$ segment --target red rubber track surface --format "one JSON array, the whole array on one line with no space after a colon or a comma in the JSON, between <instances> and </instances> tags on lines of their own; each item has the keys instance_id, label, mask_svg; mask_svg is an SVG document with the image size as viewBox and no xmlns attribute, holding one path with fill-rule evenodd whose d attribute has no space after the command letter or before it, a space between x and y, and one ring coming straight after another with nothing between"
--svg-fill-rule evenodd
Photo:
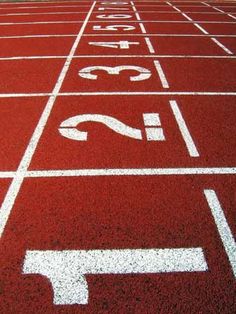
<instances>
[{"instance_id":1,"label":"red rubber track surface","mask_svg":"<svg viewBox=\"0 0 236 314\"><path fill-rule=\"evenodd\" d=\"M235 121L236 33L236 1L161 1L137 0L131 1L50 0L42 1L0 2L0 263L0 314L55 313L190 314L231 314L236 312L236 125ZM182 248L186 254L166 258L158 254L155 260L147 257L150 251L167 251L176 252ZM38 259L35 252L44 254L43 260ZM121 256L126 251L130 252L127 260ZM110 252L116 253L116 258L107 258ZM85 303L81 301L87 290L88 297ZM136 252L141 252L141 262L137 257ZM190 249L197 253L191 258ZM176 270L168 270L173 263ZM30 255L34 263L29 266ZM83 261L83 254L90 257ZM157 270L150 271L150 265Z\"/></svg>"}]
</instances>

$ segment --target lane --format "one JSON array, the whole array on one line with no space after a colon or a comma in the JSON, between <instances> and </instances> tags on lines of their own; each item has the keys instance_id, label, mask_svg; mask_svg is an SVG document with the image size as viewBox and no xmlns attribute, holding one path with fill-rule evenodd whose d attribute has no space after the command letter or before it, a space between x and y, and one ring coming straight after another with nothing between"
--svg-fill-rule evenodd
<instances>
[{"instance_id":1,"label":"lane","mask_svg":"<svg viewBox=\"0 0 236 314\"><path fill-rule=\"evenodd\" d=\"M146 178L92 178L72 179L60 178L54 179L26 180L16 204L14 213L10 221L11 229L7 228L1 248L1 268L9 271L1 272L1 280L5 282L3 294L6 306L11 304L13 310L19 312L30 308L35 311L43 310L49 313L60 313L61 311L85 313L111 311L117 308L124 310L128 308L143 312L147 307L152 312L164 310L171 314L177 308L182 312L188 308L194 311L216 311L221 308L229 312L235 309L234 296L235 282L232 276L232 269L223 247L208 204L204 195L204 188L210 188L216 190L224 210L234 199L233 185L235 181L232 177L216 178L209 177L203 179L189 178L149 178L147 183ZM88 284L89 300L88 305L53 305L53 288L48 277L37 274L23 274L24 259L27 251L39 250L45 253L49 250L62 253L69 250L93 250L136 249L141 247L146 249L163 248L183 248L202 247L207 262L208 270L199 272L139 274L122 274L85 275ZM228 220L232 212L229 206L227 214ZM70 201L62 196L70 194ZM64 268L59 270L63 275ZM233 221L229 221L231 229ZM116 265L121 262L117 258ZM66 275L70 275L69 267Z\"/></svg>"},{"instance_id":2,"label":"lane","mask_svg":"<svg viewBox=\"0 0 236 314\"><path fill-rule=\"evenodd\" d=\"M19 162L31 135L42 111L44 105L47 98L23 99L11 99L0 99L0 123L1 133L0 144L1 148L0 155L0 171L7 170L16 170L18 166Z\"/></svg>"},{"instance_id":3,"label":"lane","mask_svg":"<svg viewBox=\"0 0 236 314\"><path fill-rule=\"evenodd\" d=\"M200 158L192 158L188 150L188 146L172 110L167 97L148 96L148 102L142 97L136 96L125 97L91 96L85 99L81 97L63 97L58 99L56 107L46 128L31 165L29 169L78 169L115 168L198 167L226 167L235 165L235 156L234 152L235 140L231 135L235 130L233 118L234 104L234 97L199 97L177 98L177 103L194 143L200 154ZM88 139L80 141L75 138L66 137L62 123L71 117L80 116L84 114L110 116L133 128L140 130L143 134L141 139L130 138L131 134L122 135L101 123L94 123L92 119L79 124L77 129L84 132L88 132ZM161 129L164 137L156 141L148 141L146 136L147 128L144 124L143 113L159 113L160 124L155 127ZM114 106L109 105L112 101Z\"/></svg>"},{"instance_id":4,"label":"lane","mask_svg":"<svg viewBox=\"0 0 236 314\"><path fill-rule=\"evenodd\" d=\"M24 313L29 310L36 313L109 313L118 311L134 313L198 313L235 312L235 237L236 233L235 206L235 82L235 38L219 38L221 43L232 49L232 58L208 37L178 35L235 34L234 22L229 22L227 15L197 1L177 1L171 2L185 13L172 13L173 7L160 1L139 1L109 4L119 9L119 13L112 8L103 10L107 2L75 1L54 1L49 6L83 5L91 8L85 20L77 14L59 14L64 18L60 22L54 14L0 16L2 36L55 34L76 35L71 37L29 38L0 38L3 48L0 56L30 57L25 60L1 60L0 108L2 120L0 145L5 148L0 155L0 178L0 199L3 203L0 213L1 240L0 279L1 313ZM43 13L50 4L46 2L0 4L0 9L23 10L26 5L35 6ZM15 21L10 25L2 25L1 19ZM43 59L30 59L39 53ZM231 9L233 2L223 4ZM158 36L174 34L179 36ZM186 14L192 17L186 20Z\"/></svg>"}]
</instances>

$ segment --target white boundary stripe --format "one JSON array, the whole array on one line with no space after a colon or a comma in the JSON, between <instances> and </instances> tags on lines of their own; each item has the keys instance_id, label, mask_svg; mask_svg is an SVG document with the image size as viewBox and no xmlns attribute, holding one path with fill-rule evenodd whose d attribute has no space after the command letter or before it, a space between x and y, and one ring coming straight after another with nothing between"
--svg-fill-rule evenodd
<instances>
[{"instance_id":1,"label":"white boundary stripe","mask_svg":"<svg viewBox=\"0 0 236 314\"><path fill-rule=\"evenodd\" d=\"M143 24L144 23L139 23L140 28L143 34L146 34L147 33L145 28Z\"/></svg>"},{"instance_id":2,"label":"white boundary stripe","mask_svg":"<svg viewBox=\"0 0 236 314\"><path fill-rule=\"evenodd\" d=\"M76 11L59 11L57 12L32 12L34 13L30 12L13 13L10 13L0 14L0 17L15 16L26 16L49 15L61 15L66 14L64 15L73 14L85 14L85 16L87 12L86 11L82 12Z\"/></svg>"},{"instance_id":3,"label":"white boundary stripe","mask_svg":"<svg viewBox=\"0 0 236 314\"><path fill-rule=\"evenodd\" d=\"M33 251L27 250L23 265L23 274L36 274L46 276L51 283L53 291L53 301L54 305L66 305L79 304L84 305L89 303L89 290L86 276L90 274L92 275L101 274L134 274L178 272L196 272L209 270L202 247L192 248L142 249L126 249L104 250L71 250L55 251L51 250L43 251Z\"/></svg>"},{"instance_id":4,"label":"white boundary stripe","mask_svg":"<svg viewBox=\"0 0 236 314\"><path fill-rule=\"evenodd\" d=\"M215 38L211 37L212 42L213 41L227 53L231 55L234 53L231 51L221 43Z\"/></svg>"},{"instance_id":5,"label":"white boundary stripe","mask_svg":"<svg viewBox=\"0 0 236 314\"><path fill-rule=\"evenodd\" d=\"M0 26L11 25L29 25L48 24L74 24L83 23L83 20L76 20L78 21L70 20L61 20L59 21L52 21L24 22L2 22L1 21ZM191 24L194 22L188 21L182 21L176 20L178 21L168 20L143 20L140 22L149 23L156 23L181 24ZM226 21L194 21L195 23L208 24L236 24L236 22ZM92 20L94 21L89 21L89 23L87 24L94 23L108 23L108 21L102 21ZM135 20L130 20L127 22L132 23L139 23L139 21ZM124 20L115 20L116 23L120 23L125 21Z\"/></svg>"},{"instance_id":6,"label":"white boundary stripe","mask_svg":"<svg viewBox=\"0 0 236 314\"><path fill-rule=\"evenodd\" d=\"M140 34L130 33L125 34L130 37L148 36L151 37L202 37L206 38L214 36L215 37L222 37L231 38L231 37L235 38L236 36L236 35L228 34L210 34L212 35L206 34L175 34L157 33L153 34L153 33ZM106 36L114 37L114 35L115 34L110 34L100 33L98 34L84 34L83 37L101 37L103 36L108 37ZM116 34L115 36L117 37L122 36L123 38L124 34ZM58 36L60 36L59 34ZM9 35L8 37L10 37ZM7 39L7 36L6 37Z\"/></svg>"},{"instance_id":7,"label":"white boundary stripe","mask_svg":"<svg viewBox=\"0 0 236 314\"><path fill-rule=\"evenodd\" d=\"M204 33L204 34L208 35L209 33L203 28L198 24L196 23L194 23L195 28L196 27Z\"/></svg>"},{"instance_id":8,"label":"white boundary stripe","mask_svg":"<svg viewBox=\"0 0 236 314\"><path fill-rule=\"evenodd\" d=\"M148 47L150 53L153 54L155 53L155 51L152 44L150 40L150 38L146 37L145 36L145 40Z\"/></svg>"},{"instance_id":9,"label":"white boundary stripe","mask_svg":"<svg viewBox=\"0 0 236 314\"><path fill-rule=\"evenodd\" d=\"M0 12L0 16L4 17L9 16L18 16L22 15L26 16L31 15L38 15L43 14L41 15L66 14L72 14L87 13L86 9L85 11L61 11L35 12L29 12L1 13L1 10ZM194 14L205 15L209 14L214 15L222 15L224 14L229 15L229 14L219 9L216 9L220 11L218 12L212 12L192 11L185 11L186 14ZM162 14L178 14L178 12L172 11L157 11L151 10L149 11L139 10L139 13L156 13L161 15ZM122 11L116 10L106 10L106 13L112 13L117 14L121 12ZM97 14L101 14L101 11L95 11L92 13ZM129 11L125 11L125 13L131 13L134 11L130 10Z\"/></svg>"},{"instance_id":10,"label":"white boundary stripe","mask_svg":"<svg viewBox=\"0 0 236 314\"><path fill-rule=\"evenodd\" d=\"M47 122L56 99L70 65L72 58L79 43L83 33L91 14L94 7L96 3L96 0L91 7L90 11L88 13L72 47L62 69L52 93L41 116L32 136L20 163L15 176L11 184L3 202L0 212L0 237L4 230L5 226L7 222L16 198L23 182L25 175L37 146L44 129Z\"/></svg>"},{"instance_id":11,"label":"white boundary stripe","mask_svg":"<svg viewBox=\"0 0 236 314\"><path fill-rule=\"evenodd\" d=\"M154 64L155 66L161 81L162 87L165 88L169 88L169 85L165 75L161 66L160 62L158 60L154 60Z\"/></svg>"},{"instance_id":12,"label":"white boundary stripe","mask_svg":"<svg viewBox=\"0 0 236 314\"><path fill-rule=\"evenodd\" d=\"M222 242L225 250L228 256L235 278L236 276L236 243L226 219L225 215L217 196L214 190L204 190L204 193L206 198L212 214L216 225Z\"/></svg>"},{"instance_id":13,"label":"white boundary stripe","mask_svg":"<svg viewBox=\"0 0 236 314\"><path fill-rule=\"evenodd\" d=\"M169 102L174 115L179 128L182 135L184 141L188 150L190 156L193 157L199 157L199 153L194 142L186 124L186 123L178 106L176 101L174 100L169 101Z\"/></svg>"},{"instance_id":14,"label":"white boundary stripe","mask_svg":"<svg viewBox=\"0 0 236 314\"><path fill-rule=\"evenodd\" d=\"M73 177L96 176L156 176L189 175L236 175L236 167L202 167L200 168L126 168L86 169L52 170L34 170L25 172L25 177L31 178L46 177ZM0 171L0 179L9 178L13 178L16 172L12 171Z\"/></svg>"},{"instance_id":15,"label":"white boundary stripe","mask_svg":"<svg viewBox=\"0 0 236 314\"><path fill-rule=\"evenodd\" d=\"M192 20L193 19L181 11L173 5L171 3L167 2L169 5L179 12L187 19L190 21L192 21L196 27L200 30L205 34L209 34L204 28L194 21ZM211 40L216 44L228 54L233 54L230 50L221 43L216 39L212 37L211 36Z\"/></svg>"},{"instance_id":16,"label":"white boundary stripe","mask_svg":"<svg viewBox=\"0 0 236 314\"><path fill-rule=\"evenodd\" d=\"M189 91L182 91L180 92L176 91L168 92L152 91L146 92L148 91L140 91L136 92L124 91L123 92L117 91L105 92L107 91L103 91L99 92L66 92L58 93L57 96L61 96L65 97L70 96L112 96L124 96L145 95L157 95L178 96L236 96L236 92L215 92L195 91L197 92ZM10 94L0 94L0 98L10 98L31 97L38 97L53 96L53 94L51 93L12 93L14 94L8 93Z\"/></svg>"},{"instance_id":17,"label":"white boundary stripe","mask_svg":"<svg viewBox=\"0 0 236 314\"><path fill-rule=\"evenodd\" d=\"M217 10L217 11L222 13L236 20L236 17L218 8L207 3L203 2L204 5L205 3L205 5L214 9Z\"/></svg>"},{"instance_id":18,"label":"white boundary stripe","mask_svg":"<svg viewBox=\"0 0 236 314\"><path fill-rule=\"evenodd\" d=\"M66 170L42 170L26 171L26 177L36 178L39 177L67 177L100 176L147 176L186 175L236 175L236 167L218 167L206 168L203 167L199 168L129 168L97 169L72 169Z\"/></svg>"},{"instance_id":19,"label":"white boundary stripe","mask_svg":"<svg viewBox=\"0 0 236 314\"><path fill-rule=\"evenodd\" d=\"M155 58L193 58L206 59L210 58L219 59L235 59L236 57L235 55L230 56L222 55L210 55L206 56L202 55L159 55L155 54L149 55L143 55L139 54L141 55L75 55L74 54L73 59L86 58L99 58L97 59L104 58ZM66 56L19 56L17 57L0 57L0 61L9 61L26 60L47 59L65 59L68 57Z\"/></svg>"},{"instance_id":20,"label":"white boundary stripe","mask_svg":"<svg viewBox=\"0 0 236 314\"><path fill-rule=\"evenodd\" d=\"M205 34L157 34L159 33L151 34L141 34L127 33L126 35L130 37L141 37L145 36L154 37L202 37L206 38L214 36L214 37L231 38L235 38L236 36L236 35L228 34L223 35L219 34L203 35ZM58 38L69 37L77 37L77 34L37 34L33 35L20 35L0 36L0 39L15 39L40 38L49 38L54 37ZM114 38L114 34L83 34L83 37L103 37L101 36L109 37L109 36ZM123 38L124 34L116 34L115 36L117 37L122 36Z\"/></svg>"}]
</instances>

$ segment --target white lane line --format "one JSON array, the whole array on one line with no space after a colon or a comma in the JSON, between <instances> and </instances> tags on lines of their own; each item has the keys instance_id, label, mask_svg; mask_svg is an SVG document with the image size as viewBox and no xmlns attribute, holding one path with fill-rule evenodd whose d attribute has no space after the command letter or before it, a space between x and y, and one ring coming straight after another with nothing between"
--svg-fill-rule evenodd
<instances>
[{"instance_id":1,"label":"white lane line","mask_svg":"<svg viewBox=\"0 0 236 314\"><path fill-rule=\"evenodd\" d=\"M236 35L230 34L213 34L209 35L201 34L174 34L158 33L152 34L154 33L139 34L127 33L126 35L130 37L146 36L153 37L202 37L207 38L212 36L216 37L235 38L236 36ZM114 37L114 35L115 34L109 34L101 33L103 34L98 33L100 34L84 34L83 37L101 37L103 36L108 37L106 36ZM116 34L115 36L119 36L123 37L125 35L121 34ZM6 38L11 36L5 36ZM75 35L70 35L73 36ZM60 36L59 34L58 36Z\"/></svg>"},{"instance_id":2,"label":"white lane line","mask_svg":"<svg viewBox=\"0 0 236 314\"><path fill-rule=\"evenodd\" d=\"M171 100L170 102L169 100L170 106L174 115L180 131L182 135L183 139L185 143L190 156L193 157L198 157L200 156L196 146L190 133L187 126L185 121L179 108L176 101L175 100Z\"/></svg>"},{"instance_id":3,"label":"white lane line","mask_svg":"<svg viewBox=\"0 0 236 314\"><path fill-rule=\"evenodd\" d=\"M236 56L229 56L221 55L223 56L216 55L212 55L206 56L202 55L157 55L151 54L153 55L105 55L107 56L101 55L76 55L72 58L74 59L85 58L134 58L157 58L155 57L162 58L191 58L206 59L210 58L215 59L235 59L236 57ZM20 57L0 57L0 61L8 61L27 60L48 59L65 59L68 57L66 56L22 56Z\"/></svg>"},{"instance_id":4,"label":"white lane line","mask_svg":"<svg viewBox=\"0 0 236 314\"><path fill-rule=\"evenodd\" d=\"M217 11L222 13L234 19L236 19L236 17L218 8L214 6L207 4L209 3L204 3L205 5L214 9L217 10Z\"/></svg>"},{"instance_id":5,"label":"white lane line","mask_svg":"<svg viewBox=\"0 0 236 314\"><path fill-rule=\"evenodd\" d=\"M70 11L72 12L67 11L63 12L65 11L59 12L60 11L56 12L41 12L33 13L29 12L13 13L0 14L0 17L15 16L34 16L41 15L39 16L44 15L59 15L66 14L64 15L73 14L84 14L87 12Z\"/></svg>"},{"instance_id":6,"label":"white lane line","mask_svg":"<svg viewBox=\"0 0 236 314\"><path fill-rule=\"evenodd\" d=\"M11 61L12 59L12 61L16 60L14 61L21 60L27 60L44 59L65 59L68 57L66 56L20 56L14 57L15 56L11 57L0 57L0 61L8 61L6 60Z\"/></svg>"},{"instance_id":7,"label":"white lane line","mask_svg":"<svg viewBox=\"0 0 236 314\"><path fill-rule=\"evenodd\" d=\"M202 27L198 24L197 23L193 23L193 25L203 32L203 33L208 35L209 33Z\"/></svg>"},{"instance_id":8,"label":"white lane line","mask_svg":"<svg viewBox=\"0 0 236 314\"><path fill-rule=\"evenodd\" d=\"M20 163L15 176L12 181L1 207L0 214L0 237L4 230L13 206L16 198L18 194L24 179L25 175L37 146L44 129L49 117L54 104L70 65L74 54L76 50L91 14L96 3L96 0L92 5L82 26L76 38L68 56L60 73L52 93L41 116L28 145L25 151Z\"/></svg>"},{"instance_id":9,"label":"white lane line","mask_svg":"<svg viewBox=\"0 0 236 314\"><path fill-rule=\"evenodd\" d=\"M78 35L74 34L45 34L43 35L40 34L36 35L23 35L17 36L19 35L13 36L0 36L0 39L19 39L36 38L34 39L41 38L55 38L53 37L57 38L70 37L75 37Z\"/></svg>"},{"instance_id":10,"label":"white lane line","mask_svg":"<svg viewBox=\"0 0 236 314\"><path fill-rule=\"evenodd\" d=\"M139 13L136 12L135 15L138 21L141 21L141 17L140 17Z\"/></svg>"},{"instance_id":11,"label":"white lane line","mask_svg":"<svg viewBox=\"0 0 236 314\"><path fill-rule=\"evenodd\" d=\"M149 38L147 37L145 37L145 40L148 47L150 53L153 54L155 53L155 51L151 42Z\"/></svg>"},{"instance_id":12,"label":"white lane line","mask_svg":"<svg viewBox=\"0 0 236 314\"><path fill-rule=\"evenodd\" d=\"M214 42L227 53L231 55L234 53L231 51L221 43L215 38L211 37L211 40Z\"/></svg>"},{"instance_id":13,"label":"white lane line","mask_svg":"<svg viewBox=\"0 0 236 314\"><path fill-rule=\"evenodd\" d=\"M165 88L169 88L169 85L163 70L159 61L158 60L154 60L154 64L155 66L161 81L162 87Z\"/></svg>"},{"instance_id":14,"label":"white lane line","mask_svg":"<svg viewBox=\"0 0 236 314\"><path fill-rule=\"evenodd\" d=\"M13 178L15 176L15 172L13 171L0 171L0 176L1 180L3 178Z\"/></svg>"},{"instance_id":15,"label":"white lane line","mask_svg":"<svg viewBox=\"0 0 236 314\"><path fill-rule=\"evenodd\" d=\"M214 92L196 91L198 92L184 91L179 92L177 91L168 92L152 91L148 91L150 92L144 91L135 92L125 91L122 92L118 91L113 91L109 92L104 91L100 92L68 92L58 93L57 96L69 97L70 96L120 96L153 95L175 96L236 96L236 92ZM0 98L13 98L34 97L42 97L53 96L53 93L12 93L14 94L8 93L2 93L4 94L0 94Z\"/></svg>"},{"instance_id":16,"label":"white lane line","mask_svg":"<svg viewBox=\"0 0 236 314\"><path fill-rule=\"evenodd\" d=\"M13 10L30 9L40 9L44 8L42 9L53 8L73 8L71 7L75 8L79 7L84 8L89 8L89 6L88 5L82 6L84 5L65 5L63 6L59 5L57 6L28 6L16 7L0 8L0 10Z\"/></svg>"},{"instance_id":17,"label":"white lane line","mask_svg":"<svg viewBox=\"0 0 236 314\"><path fill-rule=\"evenodd\" d=\"M27 250L23 265L23 274L34 274L46 276L51 283L53 291L53 303L57 305L89 304L89 290L86 275L109 274L141 274L150 273L155 274L159 273L180 272L201 272L209 270L204 255L203 249L199 247L195 248L173 248L159 249L155 248L149 249L126 249L104 250L72 250L54 251L56 250L37 251Z\"/></svg>"},{"instance_id":18,"label":"white lane line","mask_svg":"<svg viewBox=\"0 0 236 314\"><path fill-rule=\"evenodd\" d=\"M66 169L56 170L33 170L25 172L25 177L31 178L46 177L65 177L102 176L153 176L192 175L236 175L236 167L203 167L199 168L195 167L193 168L122 168L88 169L72 169L64 170ZM13 178L16 172L12 171L0 171L0 178Z\"/></svg>"},{"instance_id":19,"label":"white lane line","mask_svg":"<svg viewBox=\"0 0 236 314\"><path fill-rule=\"evenodd\" d=\"M139 23L140 28L143 34L146 34L147 33L145 28L143 24L144 23Z\"/></svg>"},{"instance_id":20,"label":"white lane line","mask_svg":"<svg viewBox=\"0 0 236 314\"><path fill-rule=\"evenodd\" d=\"M190 21L192 21L195 26L205 34L209 34L204 28L194 21L193 22L192 18L188 17L189 16L183 13L177 8L173 5L171 3L167 2L168 4L176 10L177 10L185 17ZM216 39L212 37L211 36L211 40L216 44L228 54L233 54L230 50L221 43Z\"/></svg>"},{"instance_id":21,"label":"white lane line","mask_svg":"<svg viewBox=\"0 0 236 314\"><path fill-rule=\"evenodd\" d=\"M230 34L224 35L220 35L214 34L206 36L202 34L126 34L129 36L135 36L133 37L141 36L158 37L202 37L206 38L212 36L216 37L229 38L235 38L236 36L236 35L228 35ZM76 34L36 34L34 35L22 35L4 36L0 36L0 39L19 39L36 38L34 39L41 38L60 38L75 37L78 35ZM114 35L115 34L86 34L82 36L85 37L96 37L107 36L114 37ZM125 36L122 34L116 34L115 36Z\"/></svg>"},{"instance_id":22,"label":"white lane line","mask_svg":"<svg viewBox=\"0 0 236 314\"><path fill-rule=\"evenodd\" d=\"M50 96L53 94L51 93L11 93L13 94L9 93L8 94L6 93L2 93L1 95L0 93L0 98L10 98L27 97L45 97Z\"/></svg>"},{"instance_id":23,"label":"white lane line","mask_svg":"<svg viewBox=\"0 0 236 314\"><path fill-rule=\"evenodd\" d=\"M236 243L233 235L228 224L222 208L218 198L214 190L209 190L205 189L204 192L206 198L212 214L219 233L222 242L229 259L235 278L236 276Z\"/></svg>"},{"instance_id":24,"label":"white lane line","mask_svg":"<svg viewBox=\"0 0 236 314\"><path fill-rule=\"evenodd\" d=\"M61 20L63 21L52 21L24 22L2 22L1 21L0 26L13 25L11 26L18 25L31 25L50 24L74 24L83 23L83 19L75 21ZM182 21L176 20L178 21L168 20L170 21L164 20L143 20L140 22L151 23L155 23L182 24L190 24L194 23L190 21ZM194 21L195 23L208 24L236 24L236 22L222 21ZM99 21L95 20L93 21L89 21L88 25L89 24L93 23L100 23L98 24L104 23L104 24L109 22L105 21ZM139 23L139 21L135 20L129 20L129 23ZM116 23L124 23L124 20L115 20Z\"/></svg>"},{"instance_id":25,"label":"white lane line","mask_svg":"<svg viewBox=\"0 0 236 314\"><path fill-rule=\"evenodd\" d=\"M236 175L236 167L194 167L192 168L117 168L93 169L87 169L49 170L35 170L26 172L25 176L29 178L48 177L73 177L96 176L156 176L189 175Z\"/></svg>"}]
</instances>

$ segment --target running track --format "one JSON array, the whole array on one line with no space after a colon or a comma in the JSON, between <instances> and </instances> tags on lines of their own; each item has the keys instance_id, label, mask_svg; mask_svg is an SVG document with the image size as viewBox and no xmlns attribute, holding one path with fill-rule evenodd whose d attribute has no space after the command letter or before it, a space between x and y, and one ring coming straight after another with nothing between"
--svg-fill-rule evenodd
<instances>
[{"instance_id":1,"label":"running track","mask_svg":"<svg viewBox=\"0 0 236 314\"><path fill-rule=\"evenodd\" d=\"M1 314L42 313L182 313L236 313L236 292L235 288L236 266L236 158L235 87L236 61L236 2L232 1L118 1L55 1L0 2L0 202L0 310Z\"/></svg>"}]
</instances>

